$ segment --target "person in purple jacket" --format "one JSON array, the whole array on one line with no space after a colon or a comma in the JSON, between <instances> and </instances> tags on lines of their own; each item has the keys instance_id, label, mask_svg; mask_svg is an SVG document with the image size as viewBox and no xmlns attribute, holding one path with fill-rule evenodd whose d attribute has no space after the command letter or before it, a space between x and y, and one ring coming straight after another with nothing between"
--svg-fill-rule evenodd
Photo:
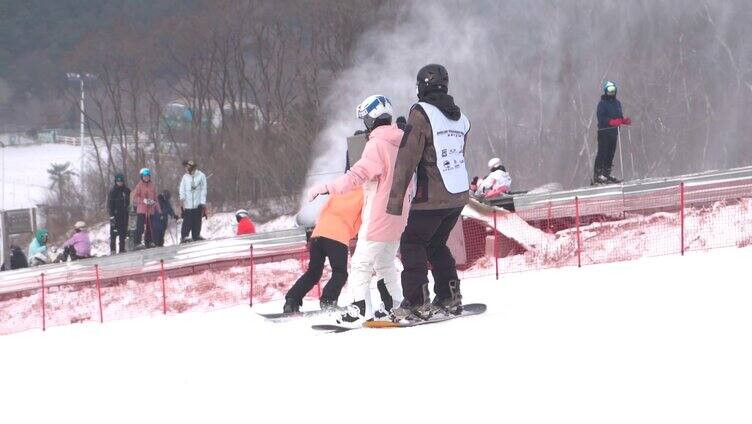
<instances>
[{"instance_id":1,"label":"person in purple jacket","mask_svg":"<svg viewBox=\"0 0 752 424\"><path fill-rule=\"evenodd\" d=\"M65 261L69 258L72 260L87 258L91 256L91 244L88 232L86 230L86 225L83 221L79 221L74 224L74 234L63 245L63 251L60 258L61 261Z\"/></svg>"}]
</instances>

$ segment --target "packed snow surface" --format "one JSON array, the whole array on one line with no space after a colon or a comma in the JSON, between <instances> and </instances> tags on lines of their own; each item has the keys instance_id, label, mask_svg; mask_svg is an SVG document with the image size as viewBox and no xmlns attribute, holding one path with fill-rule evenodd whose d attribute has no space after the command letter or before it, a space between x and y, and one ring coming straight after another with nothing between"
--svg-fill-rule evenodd
<instances>
[{"instance_id":1,"label":"packed snow surface","mask_svg":"<svg viewBox=\"0 0 752 424\"><path fill-rule=\"evenodd\" d=\"M333 422L382 423L446 422L585 423L752 422L752 307L752 284L747 277L752 247L722 249L593 266L562 268L462 281L465 302L487 302L487 314L409 329L363 329L340 334L318 334L309 328L311 322L268 323L244 305L213 311L54 327L45 332L34 330L0 337L0 356L5 364L0 388L3 422L133 423L138 422ZM254 306L259 310L279 310L281 302Z\"/></svg>"}]
</instances>

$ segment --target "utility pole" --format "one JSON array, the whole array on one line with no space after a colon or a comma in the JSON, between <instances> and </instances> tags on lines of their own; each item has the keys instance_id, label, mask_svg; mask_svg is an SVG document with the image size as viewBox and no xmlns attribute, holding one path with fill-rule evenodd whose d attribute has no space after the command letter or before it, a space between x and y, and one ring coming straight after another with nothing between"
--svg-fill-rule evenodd
<instances>
[{"instance_id":1,"label":"utility pole","mask_svg":"<svg viewBox=\"0 0 752 424\"><path fill-rule=\"evenodd\" d=\"M79 177L80 187L83 191L84 179L85 155L84 139L85 125L85 99L84 80L92 80L96 79L96 76L92 74L67 73L68 81L76 81L80 83L80 132L79 136L80 148L81 149L80 154Z\"/></svg>"}]
</instances>

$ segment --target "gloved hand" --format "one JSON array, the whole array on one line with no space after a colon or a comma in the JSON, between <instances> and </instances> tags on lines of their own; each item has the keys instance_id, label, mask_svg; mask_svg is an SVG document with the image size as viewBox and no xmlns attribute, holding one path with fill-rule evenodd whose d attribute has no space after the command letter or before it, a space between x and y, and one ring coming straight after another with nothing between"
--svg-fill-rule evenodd
<instances>
[{"instance_id":1,"label":"gloved hand","mask_svg":"<svg viewBox=\"0 0 752 424\"><path fill-rule=\"evenodd\" d=\"M202 212L202 217L208 219L208 215L207 210L204 204L200 204L199 207L201 208Z\"/></svg>"},{"instance_id":2,"label":"gloved hand","mask_svg":"<svg viewBox=\"0 0 752 424\"><path fill-rule=\"evenodd\" d=\"M479 177L477 176L475 176L472 180L470 184L470 190L474 192L477 191L477 184Z\"/></svg>"},{"instance_id":3,"label":"gloved hand","mask_svg":"<svg viewBox=\"0 0 752 424\"><path fill-rule=\"evenodd\" d=\"M626 117L622 119L622 125L631 125L632 122L631 118L627 117Z\"/></svg>"},{"instance_id":4,"label":"gloved hand","mask_svg":"<svg viewBox=\"0 0 752 424\"><path fill-rule=\"evenodd\" d=\"M307 193L307 198L310 203L320 195L329 193L326 184L317 184L309 189Z\"/></svg>"},{"instance_id":5,"label":"gloved hand","mask_svg":"<svg viewBox=\"0 0 752 424\"><path fill-rule=\"evenodd\" d=\"M622 125L622 119L620 118L614 118L609 120L609 125L613 127L617 127L621 125Z\"/></svg>"}]
</instances>

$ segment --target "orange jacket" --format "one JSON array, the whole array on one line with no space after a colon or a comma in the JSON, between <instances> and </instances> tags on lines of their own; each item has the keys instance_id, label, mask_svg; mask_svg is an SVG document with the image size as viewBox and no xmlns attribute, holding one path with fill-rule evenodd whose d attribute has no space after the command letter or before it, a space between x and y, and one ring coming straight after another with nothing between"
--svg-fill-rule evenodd
<instances>
[{"instance_id":1,"label":"orange jacket","mask_svg":"<svg viewBox=\"0 0 752 424\"><path fill-rule=\"evenodd\" d=\"M361 212L363 205L363 190L359 188L337 195L331 195L321 212L311 237L325 237L342 243L346 245L357 235L361 224Z\"/></svg>"}]
</instances>

